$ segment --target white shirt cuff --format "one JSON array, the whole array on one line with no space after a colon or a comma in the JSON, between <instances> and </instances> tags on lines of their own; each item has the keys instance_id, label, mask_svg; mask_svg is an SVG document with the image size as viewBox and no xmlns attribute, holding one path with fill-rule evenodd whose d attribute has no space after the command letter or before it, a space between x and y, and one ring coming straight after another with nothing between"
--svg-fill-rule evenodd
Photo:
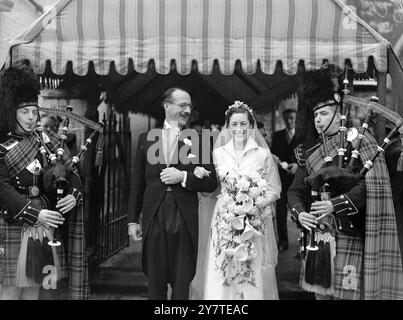
<instances>
[{"instance_id":1,"label":"white shirt cuff","mask_svg":"<svg viewBox=\"0 0 403 320\"><path fill-rule=\"evenodd\" d=\"M181 171L184 172L184 178L181 184L182 186L182 187L186 188L187 175L187 171Z\"/></svg>"}]
</instances>

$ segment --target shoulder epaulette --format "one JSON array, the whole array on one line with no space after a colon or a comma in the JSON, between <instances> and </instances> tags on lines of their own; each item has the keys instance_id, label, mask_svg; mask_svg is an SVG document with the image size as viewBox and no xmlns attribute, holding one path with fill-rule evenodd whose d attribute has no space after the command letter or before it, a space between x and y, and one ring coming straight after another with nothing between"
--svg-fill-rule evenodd
<instances>
[{"instance_id":1,"label":"shoulder epaulette","mask_svg":"<svg viewBox=\"0 0 403 320\"><path fill-rule=\"evenodd\" d=\"M301 144L297 146L294 150L295 158L296 158L298 163L301 167L305 166L307 160L310 155L319 147L320 147L321 143L319 143L308 149Z\"/></svg>"},{"instance_id":2,"label":"shoulder epaulette","mask_svg":"<svg viewBox=\"0 0 403 320\"><path fill-rule=\"evenodd\" d=\"M19 142L19 141L13 138L11 138L2 143L0 143L0 152L2 149L6 152L14 148Z\"/></svg>"}]
</instances>

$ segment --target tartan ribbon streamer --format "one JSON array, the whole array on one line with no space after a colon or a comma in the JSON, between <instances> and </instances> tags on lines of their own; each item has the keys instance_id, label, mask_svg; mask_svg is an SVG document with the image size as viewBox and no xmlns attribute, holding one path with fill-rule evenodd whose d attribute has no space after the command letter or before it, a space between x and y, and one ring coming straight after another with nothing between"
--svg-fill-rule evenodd
<instances>
[{"instance_id":1,"label":"tartan ribbon streamer","mask_svg":"<svg viewBox=\"0 0 403 320\"><path fill-rule=\"evenodd\" d=\"M335 296L342 299L348 299L355 298L368 300L403 299L403 274L396 225L392 194L385 161L383 153L374 161L374 166L365 177L367 192L365 230L365 240L358 237L352 237L337 233L336 240L335 285ZM363 269L356 294L346 291L343 286L344 268L349 265L361 265ZM369 161L377 150L376 140L367 132L360 151L361 162ZM307 164L315 171L322 167L324 160L323 148L319 148L307 159ZM338 138L329 139L328 148L329 155L333 157L337 155ZM363 253L358 250L362 245ZM360 263L361 255L364 261ZM363 292L362 296L359 291Z\"/></svg>"},{"instance_id":2,"label":"tartan ribbon streamer","mask_svg":"<svg viewBox=\"0 0 403 320\"><path fill-rule=\"evenodd\" d=\"M369 101L362 98L349 95L344 96L344 102L362 108L366 109L367 111L372 110L376 113L380 114L389 120L397 125L398 123L403 122L403 118L397 113L378 103L373 101ZM400 133L403 133L403 128L400 128Z\"/></svg>"},{"instance_id":3,"label":"tartan ribbon streamer","mask_svg":"<svg viewBox=\"0 0 403 320\"><path fill-rule=\"evenodd\" d=\"M56 116L65 117L70 117L70 119L75 121L85 126L102 134L103 132L103 127L100 125L84 117L68 111L60 109L53 109L38 107L39 111Z\"/></svg>"},{"instance_id":4,"label":"tartan ribbon streamer","mask_svg":"<svg viewBox=\"0 0 403 320\"><path fill-rule=\"evenodd\" d=\"M88 299L90 294L89 285L88 264L85 239L84 234L84 211L82 202L77 204L77 205L75 214L71 215L68 238L68 260L69 290L69 299L74 300L84 300ZM77 179L81 181L79 175L74 171L73 173Z\"/></svg>"},{"instance_id":5,"label":"tartan ribbon streamer","mask_svg":"<svg viewBox=\"0 0 403 320\"><path fill-rule=\"evenodd\" d=\"M103 133L104 127L84 117L68 111L60 109L51 109L38 107L40 111L57 116L64 117L69 117L70 119L75 121L99 133L97 141L96 148L95 167L102 167L103 163L103 154L104 140Z\"/></svg>"},{"instance_id":6,"label":"tartan ribbon streamer","mask_svg":"<svg viewBox=\"0 0 403 320\"><path fill-rule=\"evenodd\" d=\"M380 114L390 121L397 125L403 123L403 118L397 113L380 104L373 101L368 101L362 98L356 97L347 94L344 98L344 102L356 106L358 106L367 110L372 110L379 114ZM403 171L403 151L399 158L397 167L397 171ZM401 139L403 146L403 125L399 130Z\"/></svg>"}]
</instances>

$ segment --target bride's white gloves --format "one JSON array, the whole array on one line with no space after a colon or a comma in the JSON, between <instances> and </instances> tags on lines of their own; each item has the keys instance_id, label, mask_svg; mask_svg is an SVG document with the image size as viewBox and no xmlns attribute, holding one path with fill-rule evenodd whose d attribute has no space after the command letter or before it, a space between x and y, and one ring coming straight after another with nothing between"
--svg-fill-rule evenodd
<instances>
[{"instance_id":1,"label":"bride's white gloves","mask_svg":"<svg viewBox=\"0 0 403 320\"><path fill-rule=\"evenodd\" d=\"M205 177L208 177L211 173L211 172L207 170L203 167L196 167L194 170L194 174L197 178L202 179Z\"/></svg>"}]
</instances>

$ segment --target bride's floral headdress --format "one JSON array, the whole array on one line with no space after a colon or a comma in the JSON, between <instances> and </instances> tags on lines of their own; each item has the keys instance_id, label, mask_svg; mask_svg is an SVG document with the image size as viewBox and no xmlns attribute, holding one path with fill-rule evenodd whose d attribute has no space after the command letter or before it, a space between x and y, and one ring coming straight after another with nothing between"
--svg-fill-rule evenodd
<instances>
[{"instance_id":1,"label":"bride's floral headdress","mask_svg":"<svg viewBox=\"0 0 403 320\"><path fill-rule=\"evenodd\" d=\"M251 118L255 119L254 113L252 109L245 103L240 101L235 101L235 103L234 104L229 106L225 113L225 115L227 118L229 114L234 110L242 108L248 111L248 113L253 117Z\"/></svg>"}]
</instances>

